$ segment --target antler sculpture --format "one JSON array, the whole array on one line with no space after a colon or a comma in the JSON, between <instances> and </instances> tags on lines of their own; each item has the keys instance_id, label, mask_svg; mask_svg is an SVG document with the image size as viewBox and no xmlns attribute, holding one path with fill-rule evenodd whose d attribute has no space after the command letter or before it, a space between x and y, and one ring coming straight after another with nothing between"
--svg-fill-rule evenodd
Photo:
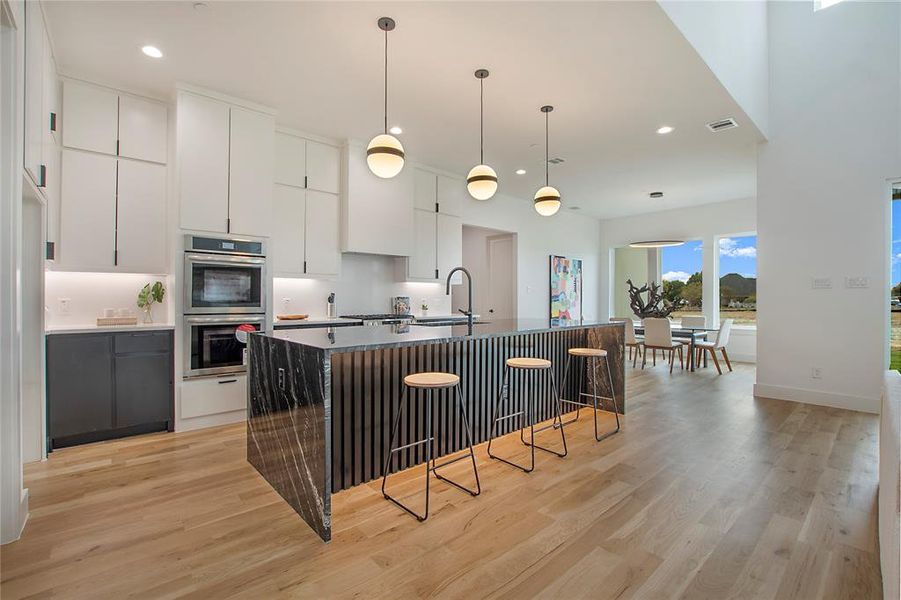
<instances>
[{"instance_id":1,"label":"antler sculpture","mask_svg":"<svg viewBox=\"0 0 901 600\"><path fill-rule=\"evenodd\" d=\"M675 306L663 298L661 288L655 281L638 288L635 287L630 278L627 282L629 287L630 305L635 315L642 319L647 318L663 318L667 317L675 310ZM641 296L646 293L647 295L647 303Z\"/></svg>"}]
</instances>

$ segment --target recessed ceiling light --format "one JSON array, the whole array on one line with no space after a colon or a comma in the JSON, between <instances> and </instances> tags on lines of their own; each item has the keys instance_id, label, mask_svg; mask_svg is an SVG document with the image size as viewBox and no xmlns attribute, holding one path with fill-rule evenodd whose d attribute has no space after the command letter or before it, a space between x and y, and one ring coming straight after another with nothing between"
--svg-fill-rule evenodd
<instances>
[{"instance_id":1,"label":"recessed ceiling light","mask_svg":"<svg viewBox=\"0 0 901 600\"><path fill-rule=\"evenodd\" d=\"M157 47L149 45L142 47L142 52L147 56L154 58L162 58L163 54Z\"/></svg>"},{"instance_id":2,"label":"recessed ceiling light","mask_svg":"<svg viewBox=\"0 0 901 600\"><path fill-rule=\"evenodd\" d=\"M398 135L403 133L403 131L401 127L397 126L392 126L389 130L390 133L394 135Z\"/></svg>"},{"instance_id":3,"label":"recessed ceiling light","mask_svg":"<svg viewBox=\"0 0 901 600\"><path fill-rule=\"evenodd\" d=\"M526 174L527 171L524 169L520 168L515 171L515 174L519 175L523 175Z\"/></svg>"},{"instance_id":4,"label":"recessed ceiling light","mask_svg":"<svg viewBox=\"0 0 901 600\"><path fill-rule=\"evenodd\" d=\"M658 134L663 135L671 133L674 129L672 126L662 126L656 130L657 135Z\"/></svg>"}]
</instances>

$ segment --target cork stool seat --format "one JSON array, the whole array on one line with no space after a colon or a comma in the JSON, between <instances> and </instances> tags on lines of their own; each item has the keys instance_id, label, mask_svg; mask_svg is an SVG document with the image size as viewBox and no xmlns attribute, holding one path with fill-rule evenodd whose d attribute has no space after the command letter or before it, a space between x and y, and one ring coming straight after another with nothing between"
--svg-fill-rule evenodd
<instances>
[{"instance_id":1,"label":"cork stool seat","mask_svg":"<svg viewBox=\"0 0 901 600\"><path fill-rule=\"evenodd\" d=\"M514 357L506 360L506 366L515 369L550 369L552 365L551 361L539 358L523 357Z\"/></svg>"},{"instance_id":2,"label":"cork stool seat","mask_svg":"<svg viewBox=\"0 0 901 600\"><path fill-rule=\"evenodd\" d=\"M424 372L406 375L403 379L404 384L401 395L400 402L393 425L389 450L385 458L382 485L383 496L415 517L421 522L427 520L429 513L429 495L431 475L474 496L478 496L481 491L479 478L474 454L471 431L461 390L460 377L454 373L436 372ZM425 510L422 516L386 492L387 479L391 472L394 454L404 450L425 445ZM434 453L435 445L438 441L435 432L433 412L435 402L443 396L443 390L451 390L463 425L469 452L438 464ZM427 438L396 447L401 417L406 408L409 412L410 394L425 394L425 421L424 428ZM438 469L468 457L471 461L476 485L475 489L468 488L439 474ZM442 393L440 397L436 392Z\"/></svg>"},{"instance_id":3,"label":"cork stool seat","mask_svg":"<svg viewBox=\"0 0 901 600\"><path fill-rule=\"evenodd\" d=\"M498 460L528 473L535 469L535 448L539 449L562 458L567 455L566 437L563 430L562 407L551 361L546 359L531 357L511 357L506 360L501 385L495 404L487 451L490 458ZM521 443L529 447L531 458L530 465L526 467L496 455L492 453L492 444L497 433L499 423L519 417L519 430ZM535 393L529 393L528 385L539 379L549 382L553 392L552 399L556 414L553 423L536 429L537 411L537 397ZM512 408L513 401L508 392L508 385L512 373L521 373L520 382L524 384L525 396L522 409L499 417L500 408L506 398L508 402L508 408ZM549 428L559 429L562 443L562 452L536 444L534 434ZM524 431L527 426L530 431L530 440L526 441Z\"/></svg>"},{"instance_id":4,"label":"cork stool seat","mask_svg":"<svg viewBox=\"0 0 901 600\"><path fill-rule=\"evenodd\" d=\"M446 388L456 386L460 380L459 376L450 373L436 372L424 372L408 375L404 379L404 384L409 387L427 389Z\"/></svg>"},{"instance_id":5,"label":"cork stool seat","mask_svg":"<svg viewBox=\"0 0 901 600\"><path fill-rule=\"evenodd\" d=\"M564 424L569 424L578 420L582 408L593 408L594 420L594 433L596 441L600 441L620 431L619 412L615 396L607 351L599 348L572 347L568 349L568 353L564 371L562 387L566 391L572 363L574 359L580 368L575 376L579 377L578 395L575 400L562 398L562 403L576 407L576 416ZM616 420L616 429L603 435L599 435L598 411L604 409L598 405L601 399L611 399L613 406L613 410ZM602 358L605 365L610 393L610 397L598 395L598 369ZM592 394L583 393L583 383L586 378L590 379L593 385ZM590 397L592 401L588 402L583 400L584 395Z\"/></svg>"},{"instance_id":6,"label":"cork stool seat","mask_svg":"<svg viewBox=\"0 0 901 600\"><path fill-rule=\"evenodd\" d=\"M590 348L570 348L567 353L572 356L587 357L607 357L607 351L602 349Z\"/></svg>"}]
</instances>

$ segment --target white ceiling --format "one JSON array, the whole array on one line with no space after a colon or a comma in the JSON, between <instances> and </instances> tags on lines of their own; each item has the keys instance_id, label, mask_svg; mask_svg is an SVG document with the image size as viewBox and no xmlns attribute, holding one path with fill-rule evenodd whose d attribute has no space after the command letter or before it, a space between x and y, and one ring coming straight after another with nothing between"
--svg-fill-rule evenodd
<instances>
[{"instance_id":1,"label":"white ceiling","mask_svg":"<svg viewBox=\"0 0 901 600\"><path fill-rule=\"evenodd\" d=\"M375 27L378 16L393 16L398 26L390 35L389 122L405 129L400 137L410 158L463 175L478 161L478 85L472 71L482 66L491 70L485 91L486 162L497 169L502 192L529 200L543 183L544 121L539 106L552 103L550 153L565 159L563 164L551 167L551 183L562 191L565 207L581 206L584 213L606 218L757 195L755 145L761 139L758 131L655 2L400 2L208 2L200 11L190 2L44 1L61 72L161 97L172 98L175 82L186 82L275 107L281 124L323 136L367 141L382 128L383 33ZM713 135L704 123L733 115L742 125L737 129ZM139 50L145 44L157 45L165 54L159 61L145 57ZM676 131L664 137L654 132L662 124L674 126ZM648 191L664 191L663 200L649 200ZM525 176L512 174L519 167L529 170Z\"/></svg>"}]
</instances>

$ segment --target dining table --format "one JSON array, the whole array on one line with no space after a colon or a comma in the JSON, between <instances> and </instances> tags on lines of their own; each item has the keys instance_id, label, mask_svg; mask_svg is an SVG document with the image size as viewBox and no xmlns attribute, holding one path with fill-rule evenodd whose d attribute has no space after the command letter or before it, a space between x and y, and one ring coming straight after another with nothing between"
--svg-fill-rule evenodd
<instances>
[{"instance_id":1,"label":"dining table","mask_svg":"<svg viewBox=\"0 0 901 600\"><path fill-rule=\"evenodd\" d=\"M719 330L701 327L686 327L680 326L672 328L671 332L673 339L688 340L688 367L690 372L694 372L696 367L695 359L696 341L706 341L709 334L717 332ZM636 335L645 335L644 327L640 325L635 325L635 331ZM707 367L707 357L705 353L704 360L704 366Z\"/></svg>"}]
</instances>

